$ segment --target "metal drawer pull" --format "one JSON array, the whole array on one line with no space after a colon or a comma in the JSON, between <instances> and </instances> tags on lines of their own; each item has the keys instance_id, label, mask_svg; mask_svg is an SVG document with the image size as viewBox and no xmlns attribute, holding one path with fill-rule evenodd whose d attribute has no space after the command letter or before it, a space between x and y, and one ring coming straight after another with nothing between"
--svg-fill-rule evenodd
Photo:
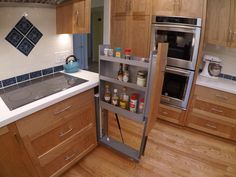
<instances>
[{"instance_id":1,"label":"metal drawer pull","mask_svg":"<svg viewBox=\"0 0 236 177\"><path fill-rule=\"evenodd\" d=\"M216 94L215 96L218 98L226 100L230 99L228 97Z\"/></svg>"},{"instance_id":2,"label":"metal drawer pull","mask_svg":"<svg viewBox=\"0 0 236 177\"><path fill-rule=\"evenodd\" d=\"M206 124L206 126L211 128L216 129L217 127L213 125L209 124Z\"/></svg>"},{"instance_id":3,"label":"metal drawer pull","mask_svg":"<svg viewBox=\"0 0 236 177\"><path fill-rule=\"evenodd\" d=\"M69 133L74 129L72 128L69 129L69 130L65 132L61 132L59 136L62 137Z\"/></svg>"},{"instance_id":4,"label":"metal drawer pull","mask_svg":"<svg viewBox=\"0 0 236 177\"><path fill-rule=\"evenodd\" d=\"M73 155L67 156L65 157L65 161L67 161L73 158L76 154L76 153L71 154Z\"/></svg>"},{"instance_id":5,"label":"metal drawer pull","mask_svg":"<svg viewBox=\"0 0 236 177\"><path fill-rule=\"evenodd\" d=\"M215 108L211 108L211 112L212 111L220 113L223 113L223 111Z\"/></svg>"},{"instance_id":6,"label":"metal drawer pull","mask_svg":"<svg viewBox=\"0 0 236 177\"><path fill-rule=\"evenodd\" d=\"M162 113L165 115L168 115L168 112L163 111Z\"/></svg>"},{"instance_id":7,"label":"metal drawer pull","mask_svg":"<svg viewBox=\"0 0 236 177\"><path fill-rule=\"evenodd\" d=\"M55 114L53 115L57 115L64 112L72 107L73 106L68 106L63 109L53 113Z\"/></svg>"}]
</instances>

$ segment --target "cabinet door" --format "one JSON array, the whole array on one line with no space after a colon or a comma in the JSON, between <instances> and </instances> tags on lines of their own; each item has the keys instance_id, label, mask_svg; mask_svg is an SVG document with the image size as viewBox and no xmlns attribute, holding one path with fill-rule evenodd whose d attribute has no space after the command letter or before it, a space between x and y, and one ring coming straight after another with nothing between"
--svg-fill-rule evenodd
<instances>
[{"instance_id":1,"label":"cabinet door","mask_svg":"<svg viewBox=\"0 0 236 177\"><path fill-rule=\"evenodd\" d=\"M0 155L0 168L1 166L0 175L2 177L32 177L32 175L29 171L27 166L26 165L26 159L23 157L24 151L20 145L19 142L12 132L9 131L8 127L2 127L4 128L0 128Z\"/></svg>"},{"instance_id":2,"label":"cabinet door","mask_svg":"<svg viewBox=\"0 0 236 177\"><path fill-rule=\"evenodd\" d=\"M132 1L130 0L131 5L130 3L129 8L131 8L132 14L133 15L151 15L151 12L150 12L152 1L150 0L132 0Z\"/></svg>"},{"instance_id":3,"label":"cabinet door","mask_svg":"<svg viewBox=\"0 0 236 177\"><path fill-rule=\"evenodd\" d=\"M73 4L73 33L89 33L90 31L90 22L91 10L90 6L91 0L81 0L83 1L78 1L74 3Z\"/></svg>"},{"instance_id":4,"label":"cabinet door","mask_svg":"<svg viewBox=\"0 0 236 177\"><path fill-rule=\"evenodd\" d=\"M111 19L111 45L113 48L118 47L126 48L130 48L128 38L129 40L129 28L128 24L129 22L130 16L113 16Z\"/></svg>"},{"instance_id":5,"label":"cabinet door","mask_svg":"<svg viewBox=\"0 0 236 177\"><path fill-rule=\"evenodd\" d=\"M175 8L176 0L153 0L152 9L153 16L154 15L159 15L170 16L175 15Z\"/></svg>"},{"instance_id":6,"label":"cabinet door","mask_svg":"<svg viewBox=\"0 0 236 177\"><path fill-rule=\"evenodd\" d=\"M111 3L111 9L112 15L125 15L128 13L130 6L129 8L130 4L130 0L112 0Z\"/></svg>"},{"instance_id":7,"label":"cabinet door","mask_svg":"<svg viewBox=\"0 0 236 177\"><path fill-rule=\"evenodd\" d=\"M191 17L195 17L195 18L197 17L202 18L203 14L204 6L204 1L206 0L177 0L176 3L177 3L176 6L176 15L181 16Z\"/></svg>"},{"instance_id":8,"label":"cabinet door","mask_svg":"<svg viewBox=\"0 0 236 177\"><path fill-rule=\"evenodd\" d=\"M219 0L208 0L207 18L206 23L206 42L212 44L220 45L222 46L226 46L228 45L229 37L230 14L230 12L231 0L223 0L225 1Z\"/></svg>"},{"instance_id":9,"label":"cabinet door","mask_svg":"<svg viewBox=\"0 0 236 177\"><path fill-rule=\"evenodd\" d=\"M231 40L230 38L231 42L230 47L235 48L236 48L236 4L235 0L231 0L231 17L230 15L231 21L231 27L230 25L231 32L230 30L231 34L230 33Z\"/></svg>"},{"instance_id":10,"label":"cabinet door","mask_svg":"<svg viewBox=\"0 0 236 177\"><path fill-rule=\"evenodd\" d=\"M129 23L130 24L129 39L130 46L132 50L132 55L142 57L149 57L150 49L150 30L151 24L150 16L132 16Z\"/></svg>"}]
</instances>

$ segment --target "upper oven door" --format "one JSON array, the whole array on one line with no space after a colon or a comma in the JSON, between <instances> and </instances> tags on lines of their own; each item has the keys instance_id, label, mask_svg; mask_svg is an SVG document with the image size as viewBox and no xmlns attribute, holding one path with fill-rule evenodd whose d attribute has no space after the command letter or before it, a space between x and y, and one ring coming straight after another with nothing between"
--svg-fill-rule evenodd
<instances>
[{"instance_id":1,"label":"upper oven door","mask_svg":"<svg viewBox=\"0 0 236 177\"><path fill-rule=\"evenodd\" d=\"M162 103L166 103L184 109L186 108L188 101L192 85L194 72L193 71L180 69L181 68L166 67L164 78L164 80L162 90L162 97L161 99Z\"/></svg>"},{"instance_id":2,"label":"upper oven door","mask_svg":"<svg viewBox=\"0 0 236 177\"><path fill-rule=\"evenodd\" d=\"M176 25L154 24L152 26L152 50L157 50L158 43L161 42L165 42L169 43L168 57L167 64L167 65L191 70L195 70L196 61L197 61L198 52L201 28L197 27L186 26Z\"/></svg>"}]
</instances>

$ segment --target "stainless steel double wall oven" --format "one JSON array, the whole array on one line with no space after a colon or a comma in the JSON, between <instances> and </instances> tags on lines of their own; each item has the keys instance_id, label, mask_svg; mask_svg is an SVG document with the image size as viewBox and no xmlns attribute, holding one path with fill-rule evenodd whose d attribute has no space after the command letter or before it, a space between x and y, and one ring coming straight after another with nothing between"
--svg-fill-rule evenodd
<instances>
[{"instance_id":1,"label":"stainless steel double wall oven","mask_svg":"<svg viewBox=\"0 0 236 177\"><path fill-rule=\"evenodd\" d=\"M201 31L201 18L196 18L176 17L152 16L152 31L151 50L157 50L158 44L160 42L165 42L169 43L168 57L167 62L167 67L166 67L164 80L162 92L162 97L161 101L162 103L171 105L182 109L186 109L192 85L195 68L198 56L198 51L200 39Z\"/></svg>"}]
</instances>

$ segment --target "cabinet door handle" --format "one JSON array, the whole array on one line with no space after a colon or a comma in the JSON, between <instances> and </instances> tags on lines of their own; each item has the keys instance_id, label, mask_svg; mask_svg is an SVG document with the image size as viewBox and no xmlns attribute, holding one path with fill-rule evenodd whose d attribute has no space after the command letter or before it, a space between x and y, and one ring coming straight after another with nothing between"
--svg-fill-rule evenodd
<instances>
[{"instance_id":1,"label":"cabinet door handle","mask_svg":"<svg viewBox=\"0 0 236 177\"><path fill-rule=\"evenodd\" d=\"M129 3L129 12L131 12L132 4L132 0L130 0Z\"/></svg>"},{"instance_id":2,"label":"cabinet door handle","mask_svg":"<svg viewBox=\"0 0 236 177\"><path fill-rule=\"evenodd\" d=\"M73 129L74 128L69 128L66 132L62 132L58 135L61 137L65 136L66 135L72 131Z\"/></svg>"},{"instance_id":3,"label":"cabinet door handle","mask_svg":"<svg viewBox=\"0 0 236 177\"><path fill-rule=\"evenodd\" d=\"M80 11L76 10L76 23L78 26L79 22L79 12Z\"/></svg>"},{"instance_id":4,"label":"cabinet door handle","mask_svg":"<svg viewBox=\"0 0 236 177\"><path fill-rule=\"evenodd\" d=\"M73 158L76 154L76 153L71 154L73 155L67 156L65 157L65 161L67 161Z\"/></svg>"},{"instance_id":5,"label":"cabinet door handle","mask_svg":"<svg viewBox=\"0 0 236 177\"><path fill-rule=\"evenodd\" d=\"M73 106L69 105L71 106L68 106L61 110L54 112L54 115L57 115L62 113L71 108Z\"/></svg>"},{"instance_id":6,"label":"cabinet door handle","mask_svg":"<svg viewBox=\"0 0 236 177\"><path fill-rule=\"evenodd\" d=\"M211 108L211 112L212 111L220 113L223 113L223 111L215 108Z\"/></svg>"},{"instance_id":7,"label":"cabinet door handle","mask_svg":"<svg viewBox=\"0 0 236 177\"><path fill-rule=\"evenodd\" d=\"M168 112L164 111L163 110L162 114L167 115L168 115Z\"/></svg>"},{"instance_id":8,"label":"cabinet door handle","mask_svg":"<svg viewBox=\"0 0 236 177\"><path fill-rule=\"evenodd\" d=\"M226 100L230 99L228 97L216 94L215 96L218 98Z\"/></svg>"},{"instance_id":9,"label":"cabinet door handle","mask_svg":"<svg viewBox=\"0 0 236 177\"><path fill-rule=\"evenodd\" d=\"M217 127L214 125L207 123L206 126L210 128L216 129Z\"/></svg>"}]
</instances>

